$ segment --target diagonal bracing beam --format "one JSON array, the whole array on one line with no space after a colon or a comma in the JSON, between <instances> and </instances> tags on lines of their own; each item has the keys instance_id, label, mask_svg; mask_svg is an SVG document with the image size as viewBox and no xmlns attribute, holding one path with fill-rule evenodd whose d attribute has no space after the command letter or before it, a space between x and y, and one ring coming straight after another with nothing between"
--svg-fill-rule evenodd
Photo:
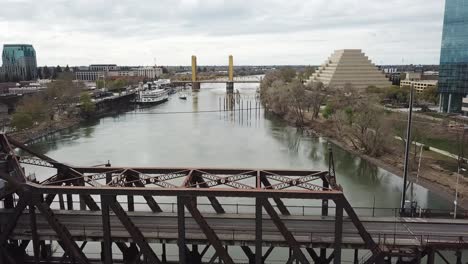
<instances>
[{"instance_id":1,"label":"diagonal bracing beam","mask_svg":"<svg viewBox=\"0 0 468 264\"><path fill-rule=\"evenodd\" d=\"M290 215L290 213L280 198L275 197L273 199L275 202L282 215ZM265 172L261 172L260 176L260 180L263 185L267 188L271 186L271 184L264 173Z\"/></svg>"},{"instance_id":2,"label":"diagonal bracing beam","mask_svg":"<svg viewBox=\"0 0 468 264\"><path fill-rule=\"evenodd\" d=\"M217 255L222 259L225 264L234 264L234 262L225 249L222 244L220 240L214 231L209 225L193 202L194 201L186 201L184 198L185 206L188 210L203 232L206 236L211 245L213 246L216 251Z\"/></svg>"},{"instance_id":3,"label":"diagonal bracing beam","mask_svg":"<svg viewBox=\"0 0 468 264\"><path fill-rule=\"evenodd\" d=\"M67 250L69 255L73 257L77 262L84 264L89 264L89 261L86 256L76 243L67 228L59 222L55 215L52 211L47 203L41 202L36 202L36 206L44 217L45 217L49 224L56 233L60 239L64 246L64 250Z\"/></svg>"},{"instance_id":4,"label":"diagonal bracing beam","mask_svg":"<svg viewBox=\"0 0 468 264\"><path fill-rule=\"evenodd\" d=\"M7 160L8 164L10 167L10 174L7 176L13 176L13 178L10 177L6 180L14 180L19 183L23 183L26 182L26 177L22 168L19 162L14 150L11 146L9 141L6 135L4 134L0 134L0 141L1 151L9 156Z\"/></svg>"},{"instance_id":5,"label":"diagonal bracing beam","mask_svg":"<svg viewBox=\"0 0 468 264\"><path fill-rule=\"evenodd\" d=\"M383 257L382 251L380 248L375 242L371 236L367 231L362 223L359 219L356 213L342 193L339 198L334 200L336 205L342 207L358 231L359 234L363 240L366 245L367 249L371 250L372 254L368 261L371 261L368 263L373 263L373 261L380 261Z\"/></svg>"},{"instance_id":6,"label":"diagonal bracing beam","mask_svg":"<svg viewBox=\"0 0 468 264\"><path fill-rule=\"evenodd\" d=\"M139 247L144 254L147 259L152 263L160 264L161 262L149 245L145 240L144 236L139 229L131 220L125 212L118 201L116 200L114 195L113 202L109 203L110 208L111 208L124 226L126 228L130 235Z\"/></svg>"},{"instance_id":7,"label":"diagonal bracing beam","mask_svg":"<svg viewBox=\"0 0 468 264\"><path fill-rule=\"evenodd\" d=\"M5 228L1 230L0 237L0 247L4 247L3 246L11 233L15 227L19 218L30 201L30 196L25 194L23 194L20 198L18 203Z\"/></svg>"},{"instance_id":8,"label":"diagonal bracing beam","mask_svg":"<svg viewBox=\"0 0 468 264\"><path fill-rule=\"evenodd\" d=\"M221 205L216 197L212 196L209 196L207 197L216 212L216 213L221 214L225 213L225 211L223 207ZM209 188L205 181L204 180L201 176L199 171L193 171L192 174L193 179L196 183L197 181L197 185L202 188Z\"/></svg>"},{"instance_id":9,"label":"diagonal bracing beam","mask_svg":"<svg viewBox=\"0 0 468 264\"><path fill-rule=\"evenodd\" d=\"M291 233L281 219L278 214L270 203L266 198L260 198L262 204L265 210L271 218L273 222L285 239L294 252L294 254L295 258L299 260L300 262L304 264L308 264L308 261L301 249L299 244Z\"/></svg>"},{"instance_id":10,"label":"diagonal bracing beam","mask_svg":"<svg viewBox=\"0 0 468 264\"><path fill-rule=\"evenodd\" d=\"M316 263L320 263L321 259L317 254L313 248L306 248L307 251L311 257L315 264Z\"/></svg>"},{"instance_id":11,"label":"diagonal bracing beam","mask_svg":"<svg viewBox=\"0 0 468 264\"><path fill-rule=\"evenodd\" d=\"M143 196L151 210L154 212L162 212L162 210L158 203L156 202L152 196ZM139 177L139 173L135 171L131 170L130 169L127 173L129 177L129 178L133 180L133 184L137 187L145 187L145 185L140 181Z\"/></svg>"}]
</instances>

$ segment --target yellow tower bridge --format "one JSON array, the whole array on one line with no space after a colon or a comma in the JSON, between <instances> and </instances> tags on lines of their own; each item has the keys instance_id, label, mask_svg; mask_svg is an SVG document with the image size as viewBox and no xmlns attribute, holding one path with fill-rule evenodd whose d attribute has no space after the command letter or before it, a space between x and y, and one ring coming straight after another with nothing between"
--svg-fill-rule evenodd
<instances>
[{"instance_id":1,"label":"yellow tower bridge","mask_svg":"<svg viewBox=\"0 0 468 264\"><path fill-rule=\"evenodd\" d=\"M233 92L234 88L234 83L258 83L262 80L260 78L256 79L248 78L250 79L243 79L235 78L234 73L234 60L232 55L229 55L228 74L227 79L219 78L212 80L199 80L197 71L198 67L197 62L197 57L194 55L192 55L191 60L191 81L180 81L174 80L173 83L181 83L185 84L190 83L192 84L192 89L196 90L200 89L200 83L226 83L226 88L227 92Z\"/></svg>"}]
</instances>

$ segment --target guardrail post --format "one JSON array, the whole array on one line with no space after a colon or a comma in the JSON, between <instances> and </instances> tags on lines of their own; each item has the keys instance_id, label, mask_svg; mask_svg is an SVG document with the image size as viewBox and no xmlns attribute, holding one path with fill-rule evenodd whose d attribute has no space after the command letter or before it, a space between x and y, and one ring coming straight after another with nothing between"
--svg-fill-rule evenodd
<instances>
[{"instance_id":1,"label":"guardrail post","mask_svg":"<svg viewBox=\"0 0 468 264\"><path fill-rule=\"evenodd\" d=\"M112 242L110 222L109 205L110 202L113 202L114 197L110 197L103 195L101 195L101 209L102 213L103 235L103 243L101 244L102 248L101 250L103 255L102 256L105 264L109 264L113 263L112 256Z\"/></svg>"},{"instance_id":2,"label":"guardrail post","mask_svg":"<svg viewBox=\"0 0 468 264\"><path fill-rule=\"evenodd\" d=\"M186 236L185 229L185 197L179 196L177 198L177 204L178 226L178 237L179 259L179 263L184 264L186 263L186 247L185 234Z\"/></svg>"},{"instance_id":3,"label":"guardrail post","mask_svg":"<svg viewBox=\"0 0 468 264\"><path fill-rule=\"evenodd\" d=\"M262 204L260 198L256 198L255 203L255 212L256 210L255 217L255 224L256 222L255 231L255 264L263 264L262 255Z\"/></svg>"},{"instance_id":4,"label":"guardrail post","mask_svg":"<svg viewBox=\"0 0 468 264\"><path fill-rule=\"evenodd\" d=\"M341 257L342 239L343 219L343 208L340 202L336 204L335 221L335 230L334 259L334 263L336 264L340 264L341 262Z\"/></svg>"}]
</instances>

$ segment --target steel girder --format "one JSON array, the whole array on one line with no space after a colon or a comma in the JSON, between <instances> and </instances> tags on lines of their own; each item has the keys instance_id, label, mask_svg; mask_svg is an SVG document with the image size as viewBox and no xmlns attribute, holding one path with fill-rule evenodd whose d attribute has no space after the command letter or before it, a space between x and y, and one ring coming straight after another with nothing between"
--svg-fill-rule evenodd
<instances>
[{"instance_id":1,"label":"steel girder","mask_svg":"<svg viewBox=\"0 0 468 264\"><path fill-rule=\"evenodd\" d=\"M309 262L303 253L299 244L296 240L292 234L287 228L286 226L282 221L278 214L268 200L264 198L260 199L260 201L263 207L271 218L273 222L286 240L290 247L294 252L294 255L301 263L306 264Z\"/></svg>"},{"instance_id":2,"label":"steel girder","mask_svg":"<svg viewBox=\"0 0 468 264\"><path fill-rule=\"evenodd\" d=\"M85 264L89 264L89 261L84 253L78 246L71 235L67 228L59 222L52 211L47 203L41 202L37 202L36 206L42 214L46 219L49 224L60 238L61 245L69 254L74 259L80 263Z\"/></svg>"},{"instance_id":3,"label":"steel girder","mask_svg":"<svg viewBox=\"0 0 468 264\"><path fill-rule=\"evenodd\" d=\"M0 247L4 247L3 246L6 242L9 236L15 227L19 218L22 214L24 210L28 205L30 202L31 197L30 194L25 194L21 195L17 205L14 209L14 213L10 218L5 228L1 230L0 237Z\"/></svg>"},{"instance_id":4,"label":"steel girder","mask_svg":"<svg viewBox=\"0 0 468 264\"><path fill-rule=\"evenodd\" d=\"M234 262L229 255L227 251L222 245L221 241L213 230L209 225L200 212L193 201L189 198L182 197L181 201L185 206L197 223L207 238L210 243L216 251L216 254L222 259L225 264L234 264Z\"/></svg>"},{"instance_id":5,"label":"steel girder","mask_svg":"<svg viewBox=\"0 0 468 264\"><path fill-rule=\"evenodd\" d=\"M108 205L116 215L127 230L133 239L139 247L145 256L147 258L153 263L157 264L162 263L146 241L143 235L137 226L134 225L134 224L125 212L125 211L121 206L119 202L114 198L116 197L111 196L108 201L113 200Z\"/></svg>"},{"instance_id":6,"label":"steel girder","mask_svg":"<svg viewBox=\"0 0 468 264\"><path fill-rule=\"evenodd\" d=\"M19 191L38 198L31 206L31 223L35 222L34 207L38 208L60 238L62 246L72 258L81 263L89 262L81 249L76 244L65 226L59 223L49 206L57 195L78 195L91 211L102 210L102 215L104 234L103 250L105 263L111 263L111 246L112 240L109 219L111 209L138 245L145 257L153 263L161 263L148 244L140 230L130 219L115 197L119 195L126 195L131 203L133 196L143 196L154 213L162 211L153 197L158 196L176 197L183 212L185 207L195 220L216 252L212 259L219 257L226 263L234 263L217 235L197 208L196 197L207 197L217 213L225 213L217 197L238 197L255 198L256 204L255 236L257 240L254 254L251 249L244 248L250 258L254 258L257 264L264 262L273 249L271 246L262 257L262 209L266 211L294 252L293 258L307 264L307 260L295 238L286 227L268 199L274 199L281 214L286 215L290 214L282 199L306 199L333 200L337 205L337 217L335 227L335 250L328 258L328 262L335 258L335 263L340 260L342 214L343 210L349 215L369 249L373 251L373 258L378 259L381 251L364 228L337 185L333 169L327 172L319 171L295 170L186 168L117 167L75 167L66 165L48 157L35 152L18 142L10 140L13 145L32 155L18 158L20 162L39 166L54 167L58 173L41 184L26 182L13 149L9 144L9 139L3 135L0 138L0 143L10 160L10 165L15 173L5 176L19 187ZM179 239L181 262L185 260L188 251L185 239L185 224L184 213L179 218ZM12 225L29 203L21 200L10 225ZM101 209L91 195L98 195L102 197ZM124 243L116 243L123 252L129 249ZM32 232L33 243L37 243L38 237ZM2 240L8 239L8 233L2 232ZM182 184L173 181L182 178ZM129 204L129 209L133 211L133 205ZM45 202L41 201L45 194ZM68 209L73 209L71 203ZM205 247L203 254L209 248ZM315 181L322 181L316 185ZM6 174L0 174L3 178Z\"/></svg>"}]
</instances>

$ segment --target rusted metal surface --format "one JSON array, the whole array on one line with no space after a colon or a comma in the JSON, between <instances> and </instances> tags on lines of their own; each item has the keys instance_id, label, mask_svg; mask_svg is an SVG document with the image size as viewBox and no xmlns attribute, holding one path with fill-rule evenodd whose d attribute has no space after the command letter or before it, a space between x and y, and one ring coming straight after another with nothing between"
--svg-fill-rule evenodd
<instances>
[{"instance_id":1,"label":"rusted metal surface","mask_svg":"<svg viewBox=\"0 0 468 264\"><path fill-rule=\"evenodd\" d=\"M222 259L225 264L235 264L231 257L223 246L220 240L216 234L204 218L193 202L186 198L183 198L182 201L185 205L185 206L198 224L210 243L216 251L216 254Z\"/></svg>"},{"instance_id":2,"label":"rusted metal surface","mask_svg":"<svg viewBox=\"0 0 468 264\"><path fill-rule=\"evenodd\" d=\"M277 244L264 244L263 220L270 219L281 235L283 245L287 245L292 251L290 262L295 260L302 263L310 263L304 253L306 249L315 263L340 263L343 234L343 218L350 220L362 240L364 247L372 252L366 263L380 262L386 254L385 247L380 247L372 238L345 197L335 178L333 155L329 157L330 167L328 171L305 170L287 170L223 168L172 168L150 167L113 167L108 164L104 167L76 167L62 163L32 150L18 142L9 139L4 135L0 135L0 154L7 162L8 166L0 172L0 176L8 181L10 189L0 196L7 208L11 208L13 212L1 228L0 241L1 245L12 242L10 235L25 208L29 205L31 228L31 236L26 240L21 241L21 247L26 248L31 239L33 243L35 263L40 259L38 245L45 243L37 231L36 217L43 217L55 232L61 245L70 259L60 261L86 263L90 261L83 250L88 238L84 235L82 247L78 246L68 228L60 223L51 206L58 194L61 209L73 214L87 210L100 214L102 222L102 234L100 239L102 247L102 259L104 263L111 263L115 260L112 255L112 243L116 244L125 256L137 252L134 257L146 259L150 263L166 263L166 241L162 241L163 252L160 260L146 240L144 234L127 213L135 211L135 196L144 198L145 203L155 216L164 212L157 197L171 197L177 200L177 228L180 263L188 263L205 255L211 246L216 250L209 261L213 263L218 257L225 263L234 263L227 246L231 241L223 234L217 234L216 228L210 225L207 216L201 213L197 201L198 197L208 198L216 214L225 214L226 210L223 206L223 198L249 198L254 201L255 210L253 216L255 243L250 244L255 250L243 244L242 249L251 263L264 263ZM320 256L311 248L307 248L298 242L285 223L284 218L292 214L284 199L293 199L322 201L322 215L328 215L329 202L336 204L333 242L321 243ZM21 168L20 163L56 169L56 173L40 183L27 181ZM130 245L112 239L111 221L112 217L121 223L131 238ZM207 240L191 239L186 233L186 218L191 217ZM117 201L116 196L127 197L127 210ZM207 241L208 245L199 253L197 244L201 241ZM2 249L0 260L14 258ZM80 206L74 206L73 196L79 196ZM20 148L26 155L18 156L13 149ZM327 258L325 247L335 249ZM13 194L20 198L15 207ZM262 252L263 246L270 246L266 252ZM269 199L275 202L277 209L270 203ZM188 243L194 243L190 252ZM189 213L186 217L185 210Z\"/></svg>"},{"instance_id":3,"label":"rusted metal surface","mask_svg":"<svg viewBox=\"0 0 468 264\"><path fill-rule=\"evenodd\" d=\"M113 201L109 203L109 206L116 215L132 237L146 257L153 263L159 264L161 262L149 245L145 240L143 235L137 226L135 226L131 220L125 212L125 211L121 206L119 202L113 197L111 198Z\"/></svg>"},{"instance_id":4,"label":"rusted metal surface","mask_svg":"<svg viewBox=\"0 0 468 264\"><path fill-rule=\"evenodd\" d=\"M47 220L49 224L60 238L60 242L64 245L63 247L73 259L82 264L88 264L89 260L84 253L78 246L74 240L72 236L66 227L59 222L50 208L48 204L41 202L37 202L36 206L41 213Z\"/></svg>"},{"instance_id":5,"label":"rusted metal surface","mask_svg":"<svg viewBox=\"0 0 468 264\"><path fill-rule=\"evenodd\" d=\"M308 263L307 259L301 250L299 243L296 240L290 231L286 227L276 211L275 210L271 205L267 199L260 199L260 201L263 207L271 218L276 226L287 242L290 246L294 253L294 257L300 261L301 263L306 264Z\"/></svg>"}]
</instances>

